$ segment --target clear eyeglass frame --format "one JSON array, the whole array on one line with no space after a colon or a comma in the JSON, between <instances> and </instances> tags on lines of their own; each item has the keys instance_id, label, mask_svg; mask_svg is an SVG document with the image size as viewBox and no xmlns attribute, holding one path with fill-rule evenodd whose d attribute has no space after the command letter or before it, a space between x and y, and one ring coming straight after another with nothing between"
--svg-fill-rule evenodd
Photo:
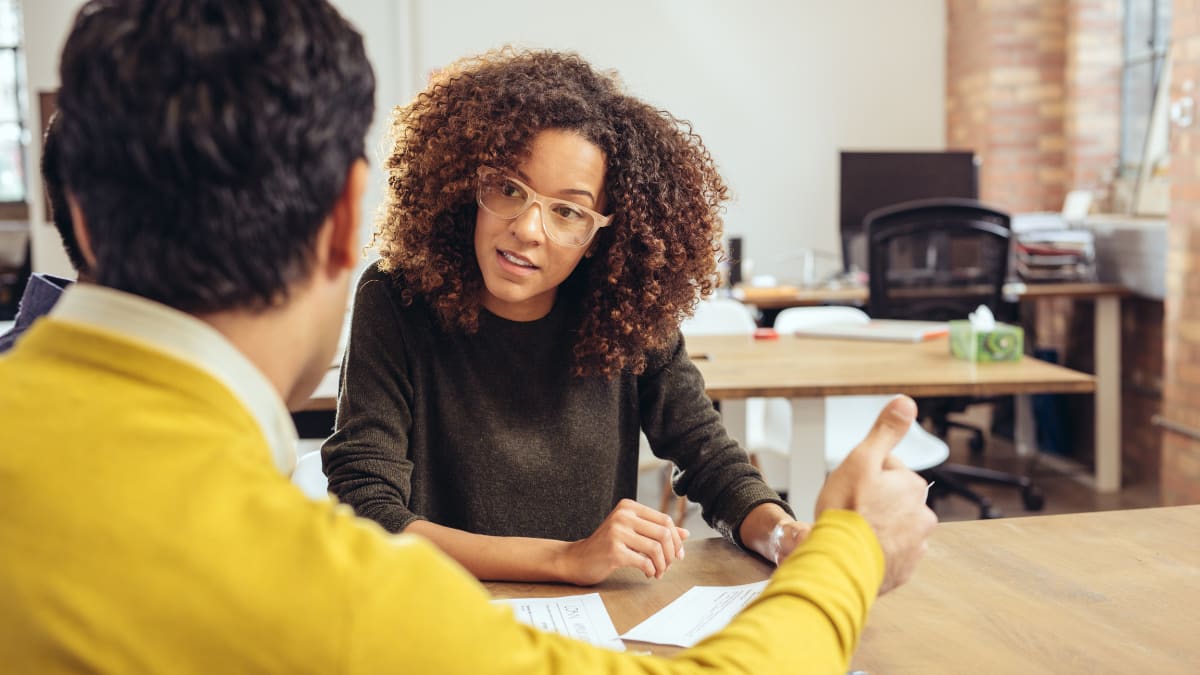
<instances>
[{"instance_id":1,"label":"clear eyeglass frame","mask_svg":"<svg viewBox=\"0 0 1200 675\"><path fill-rule=\"evenodd\" d=\"M574 202L542 195L523 182L498 169L488 166L479 166L478 171L477 202L480 208L497 217L507 220L515 219L524 213L536 202L541 208L541 223L544 232L549 239L561 245L574 248L586 246L600 229L611 225L612 216L606 216ZM511 209L497 210L495 201L489 207L488 200L489 190L496 189L508 183L525 194L519 205L514 203ZM561 214L561 209L580 214L585 217L585 223L569 223ZM579 224L587 227L586 231L578 229ZM505 197L515 201L515 197Z\"/></svg>"}]
</instances>

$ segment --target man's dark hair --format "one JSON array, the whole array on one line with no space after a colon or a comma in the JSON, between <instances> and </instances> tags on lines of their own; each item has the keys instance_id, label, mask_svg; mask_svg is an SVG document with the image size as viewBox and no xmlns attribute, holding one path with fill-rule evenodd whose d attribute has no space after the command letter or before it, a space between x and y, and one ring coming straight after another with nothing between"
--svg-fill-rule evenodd
<instances>
[{"instance_id":1,"label":"man's dark hair","mask_svg":"<svg viewBox=\"0 0 1200 675\"><path fill-rule=\"evenodd\" d=\"M40 169L44 188L49 201L50 217L62 240L64 248L72 265L77 272L88 273L88 266L77 241L61 175L58 158L58 128L60 115L56 113L50 119L43 139Z\"/></svg>"},{"instance_id":2,"label":"man's dark hair","mask_svg":"<svg viewBox=\"0 0 1200 675\"><path fill-rule=\"evenodd\" d=\"M99 284L136 294L196 315L234 309L259 310L285 301L289 284L309 274L317 232L342 191L351 164L364 155L364 136L373 115L374 79L359 33L324 0L95 0L80 9L62 54L58 103L62 114L58 154L63 179L82 210L96 264L93 274Z\"/></svg>"}]
</instances>

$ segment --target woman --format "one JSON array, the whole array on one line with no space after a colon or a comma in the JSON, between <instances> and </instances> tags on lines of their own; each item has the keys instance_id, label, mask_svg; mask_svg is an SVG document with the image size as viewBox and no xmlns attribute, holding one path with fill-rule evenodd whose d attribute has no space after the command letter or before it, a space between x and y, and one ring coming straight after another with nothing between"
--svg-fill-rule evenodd
<instances>
[{"instance_id":1,"label":"woman","mask_svg":"<svg viewBox=\"0 0 1200 675\"><path fill-rule=\"evenodd\" d=\"M460 61L437 75L426 90L394 115L389 193L374 240L383 258L360 279L343 373L335 434L325 443L323 460L332 493L390 531L423 534L481 579L534 580L595 584L625 565L659 578L684 552L686 533L663 514L635 502L640 429L658 454L679 466L674 488L702 505L704 517L723 535L773 561L785 555L807 534L726 433L685 350L678 326L700 296L711 294L726 188L700 138L684 123L624 93L613 75L599 74L575 54L506 50Z\"/></svg>"}]
</instances>

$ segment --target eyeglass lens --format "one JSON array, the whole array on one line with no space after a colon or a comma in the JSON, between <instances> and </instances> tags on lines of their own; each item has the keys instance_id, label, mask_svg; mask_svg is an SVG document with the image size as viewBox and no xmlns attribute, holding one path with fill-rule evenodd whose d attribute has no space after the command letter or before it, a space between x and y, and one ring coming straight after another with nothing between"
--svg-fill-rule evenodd
<instances>
[{"instance_id":1,"label":"eyeglass lens","mask_svg":"<svg viewBox=\"0 0 1200 675\"><path fill-rule=\"evenodd\" d=\"M571 202L543 197L517 181L499 174L490 174L482 177L479 192L479 200L481 205L496 216L507 219L519 216L536 201L542 205L542 221L548 235L560 243L572 246L584 245L591 236L596 224L592 215Z\"/></svg>"}]
</instances>

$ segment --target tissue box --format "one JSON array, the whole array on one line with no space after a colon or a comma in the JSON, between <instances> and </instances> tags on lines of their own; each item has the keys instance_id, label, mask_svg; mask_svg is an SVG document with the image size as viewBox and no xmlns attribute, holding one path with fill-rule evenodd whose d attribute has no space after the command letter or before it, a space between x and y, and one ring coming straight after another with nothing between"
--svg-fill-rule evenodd
<instances>
[{"instance_id":1,"label":"tissue box","mask_svg":"<svg viewBox=\"0 0 1200 675\"><path fill-rule=\"evenodd\" d=\"M998 322L992 331L973 331L969 320L949 321L949 341L951 354L958 358L983 362L1018 361L1023 354L1023 328Z\"/></svg>"}]
</instances>

